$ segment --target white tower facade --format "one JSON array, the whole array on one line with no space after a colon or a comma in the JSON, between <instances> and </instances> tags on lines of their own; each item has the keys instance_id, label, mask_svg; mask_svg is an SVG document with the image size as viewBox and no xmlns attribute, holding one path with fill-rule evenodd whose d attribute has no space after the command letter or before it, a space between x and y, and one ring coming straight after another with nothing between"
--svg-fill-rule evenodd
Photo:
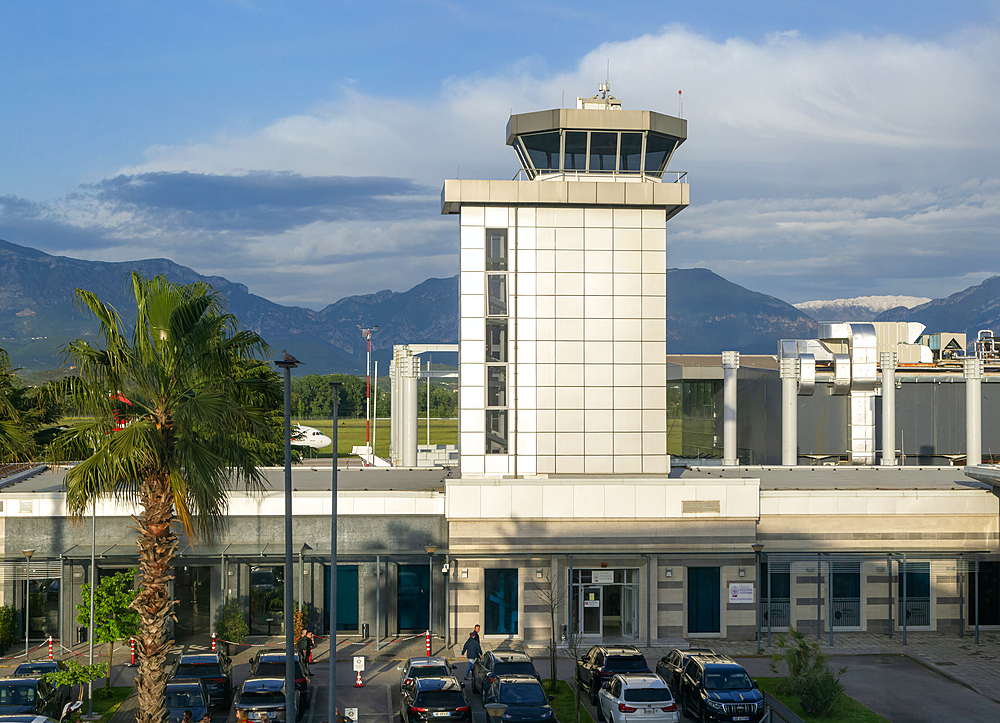
<instances>
[{"instance_id":1,"label":"white tower facade","mask_svg":"<svg viewBox=\"0 0 1000 723\"><path fill-rule=\"evenodd\" d=\"M666 449L666 221L688 205L689 189L682 176L664 181L665 169L676 147L686 139L686 121L648 111L627 111L606 95L578 101L579 109L560 109L510 116L507 143L516 149L523 168L514 181L447 180L442 193L442 213L460 215L460 456L462 477L521 477L593 474L667 474L669 461Z\"/></svg>"}]
</instances>

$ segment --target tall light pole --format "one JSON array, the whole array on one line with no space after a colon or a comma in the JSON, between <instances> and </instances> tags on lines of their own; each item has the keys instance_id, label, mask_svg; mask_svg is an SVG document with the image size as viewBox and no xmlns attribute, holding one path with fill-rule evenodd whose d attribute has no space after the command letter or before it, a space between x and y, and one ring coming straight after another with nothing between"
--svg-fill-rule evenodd
<instances>
[{"instance_id":1,"label":"tall light pole","mask_svg":"<svg viewBox=\"0 0 1000 723\"><path fill-rule=\"evenodd\" d=\"M330 643L328 685L329 689L328 704L328 721L333 723L337 722L337 680L336 669L337 615L337 556L338 478L338 407L340 382L332 382L333 396L332 416L333 428L331 436L332 444L331 539L329 607L328 611L330 633L329 638Z\"/></svg>"},{"instance_id":2,"label":"tall light pole","mask_svg":"<svg viewBox=\"0 0 1000 723\"><path fill-rule=\"evenodd\" d=\"M371 335L380 327L376 326L366 328L361 325L357 325L361 332L367 343L366 372L366 444L368 445L370 452L369 464L373 464L374 451L371 447L370 413L371 381L370 371L371 367Z\"/></svg>"},{"instance_id":3,"label":"tall light pole","mask_svg":"<svg viewBox=\"0 0 1000 723\"><path fill-rule=\"evenodd\" d=\"M292 535L292 486L291 463L291 425L290 421L291 403L291 370L302 363L286 352L282 361L275 361L276 366L283 370L284 378L284 462L285 502L284 519L285 523L284 610L285 645L286 661L285 672L286 720L296 720L295 689L294 630L293 592L290 579L293 568Z\"/></svg>"},{"instance_id":4,"label":"tall light pole","mask_svg":"<svg viewBox=\"0 0 1000 723\"><path fill-rule=\"evenodd\" d=\"M764 547L763 543L755 543L751 545L755 555L756 568L755 579L758 592L756 602L756 613L755 617L756 629L756 639L757 649L760 650L761 622L761 608L762 600L759 593L762 587L761 582L761 553Z\"/></svg>"},{"instance_id":5,"label":"tall light pole","mask_svg":"<svg viewBox=\"0 0 1000 723\"><path fill-rule=\"evenodd\" d=\"M433 626L433 619L432 615L433 609L432 603L433 589L433 556L437 549L437 546L432 545L428 545L424 548L429 557L428 597L429 614L428 625L428 632L432 634Z\"/></svg>"},{"instance_id":6,"label":"tall light pole","mask_svg":"<svg viewBox=\"0 0 1000 723\"><path fill-rule=\"evenodd\" d=\"M36 550L30 549L21 551L26 559L26 575L25 618L25 649L26 661L28 660L29 652L30 622L30 560Z\"/></svg>"}]
</instances>

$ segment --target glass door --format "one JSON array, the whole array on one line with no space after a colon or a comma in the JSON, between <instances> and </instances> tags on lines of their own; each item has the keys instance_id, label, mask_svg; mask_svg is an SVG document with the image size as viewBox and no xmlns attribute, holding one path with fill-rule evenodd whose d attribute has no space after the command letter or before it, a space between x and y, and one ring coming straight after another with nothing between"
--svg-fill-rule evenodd
<instances>
[{"instance_id":1,"label":"glass door","mask_svg":"<svg viewBox=\"0 0 1000 723\"><path fill-rule=\"evenodd\" d=\"M636 588L630 585L624 585L623 590L622 619L622 636L638 636L637 622L638 618L638 597Z\"/></svg>"},{"instance_id":2,"label":"glass door","mask_svg":"<svg viewBox=\"0 0 1000 723\"><path fill-rule=\"evenodd\" d=\"M584 586L582 590L581 605L582 635L603 635L602 590L602 586Z\"/></svg>"}]
</instances>

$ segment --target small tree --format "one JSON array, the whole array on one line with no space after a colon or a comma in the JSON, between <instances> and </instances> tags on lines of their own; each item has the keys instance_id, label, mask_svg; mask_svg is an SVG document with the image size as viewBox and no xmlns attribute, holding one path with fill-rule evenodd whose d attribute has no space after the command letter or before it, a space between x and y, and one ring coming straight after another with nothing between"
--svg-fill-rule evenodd
<instances>
[{"instance_id":1,"label":"small tree","mask_svg":"<svg viewBox=\"0 0 1000 723\"><path fill-rule=\"evenodd\" d=\"M793 628L789 628L790 639L779 635L776 645L778 652L772 655L771 671L778 675L776 663L784 662L788 669L788 675L779 686L779 692L797 697L806 713L816 717L829 717L840 700L844 691L844 686L840 682L840 676L848 670L843 666L836 675L828 666L830 656L820 652L818 643L811 641L803 634Z\"/></svg>"},{"instance_id":2,"label":"small tree","mask_svg":"<svg viewBox=\"0 0 1000 723\"><path fill-rule=\"evenodd\" d=\"M567 603L567 590L561 585L557 574L554 581L548 580L548 584L533 583L533 588L539 603L544 607L550 618L550 636L548 645L550 668L550 675L553 687L551 692L555 693L557 688L556 662L559 639L559 629L557 623L558 613ZM567 634L566 649L574 663L578 658L581 652L582 635L573 629L572 618L567 626ZM576 723L580 723L581 717L581 697L579 681L575 681L573 687L575 699L575 715Z\"/></svg>"},{"instance_id":3,"label":"small tree","mask_svg":"<svg viewBox=\"0 0 1000 723\"><path fill-rule=\"evenodd\" d=\"M94 628L91 632L96 642L108 644L107 670L112 671L114 646L117 641L126 639L139 633L139 616L137 611L130 607L138 592L134 587L135 567L128 570L101 578L95 591L94 610ZM86 583L82 587L83 603L77 605L77 623L90 626L90 584ZM110 686L110 673L107 679L106 686Z\"/></svg>"},{"instance_id":4,"label":"small tree","mask_svg":"<svg viewBox=\"0 0 1000 723\"><path fill-rule=\"evenodd\" d=\"M79 685L78 700L82 702L85 687L88 683L106 676L110 679L105 664L101 663L89 665L82 665L74 660L65 660L65 669L45 674L44 679L55 686L65 685L70 686Z\"/></svg>"}]
</instances>

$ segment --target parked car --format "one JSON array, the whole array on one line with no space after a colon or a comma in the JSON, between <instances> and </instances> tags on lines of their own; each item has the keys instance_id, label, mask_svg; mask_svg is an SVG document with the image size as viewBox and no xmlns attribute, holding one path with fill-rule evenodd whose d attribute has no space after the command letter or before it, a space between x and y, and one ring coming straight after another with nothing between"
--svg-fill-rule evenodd
<instances>
[{"instance_id":1,"label":"parked car","mask_svg":"<svg viewBox=\"0 0 1000 723\"><path fill-rule=\"evenodd\" d=\"M620 674L615 676L603 686L599 692L598 715L610 723L627 723L638 720L660 723L679 723L678 708L670 689L662 678L653 674Z\"/></svg>"},{"instance_id":2,"label":"parked car","mask_svg":"<svg viewBox=\"0 0 1000 723\"><path fill-rule=\"evenodd\" d=\"M431 656L433 657L417 657L408 659L396 668L400 673L400 686L413 678L440 677L448 677L453 675L452 671L456 670L457 666L449 663L445 657Z\"/></svg>"},{"instance_id":3,"label":"parked car","mask_svg":"<svg viewBox=\"0 0 1000 723\"><path fill-rule=\"evenodd\" d=\"M555 719L549 703L555 696L546 696L540 682L535 676L528 674L500 674L491 677L483 693L483 703L500 703L508 705L503 718L514 720L520 723L546 723Z\"/></svg>"},{"instance_id":4,"label":"parked car","mask_svg":"<svg viewBox=\"0 0 1000 723\"><path fill-rule=\"evenodd\" d=\"M248 678L285 678L285 653L283 649L268 648L259 651L251 661ZM302 670L297 652L294 656L295 674L295 687L299 694L301 706L297 706L297 711L310 705L310 691L308 678Z\"/></svg>"},{"instance_id":5,"label":"parked car","mask_svg":"<svg viewBox=\"0 0 1000 723\"><path fill-rule=\"evenodd\" d=\"M679 687L683 669L691 655L700 654L715 655L715 650L705 647L696 647L685 649L673 649L658 661L655 667L655 673L661 677L670 687L675 697L679 695Z\"/></svg>"},{"instance_id":6,"label":"parked car","mask_svg":"<svg viewBox=\"0 0 1000 723\"><path fill-rule=\"evenodd\" d=\"M679 700L683 714L705 723L744 721L759 723L766 713L763 696L744 668L728 657L717 655L692 655L685 667L681 680Z\"/></svg>"},{"instance_id":7,"label":"parked car","mask_svg":"<svg viewBox=\"0 0 1000 723\"><path fill-rule=\"evenodd\" d=\"M59 723L55 719L47 716L40 716L32 714L23 714L19 715L0 715L0 723Z\"/></svg>"},{"instance_id":8,"label":"parked car","mask_svg":"<svg viewBox=\"0 0 1000 723\"><path fill-rule=\"evenodd\" d=\"M65 704L69 699L70 691L68 686L54 686L37 675L35 676L13 676L0 679L0 715L21 714L34 714L58 719Z\"/></svg>"},{"instance_id":9,"label":"parked car","mask_svg":"<svg viewBox=\"0 0 1000 723\"><path fill-rule=\"evenodd\" d=\"M66 669L65 663L61 661L49 660L40 660L22 663L17 666L13 674L15 676L41 676L51 672L55 672Z\"/></svg>"},{"instance_id":10,"label":"parked car","mask_svg":"<svg viewBox=\"0 0 1000 723\"><path fill-rule=\"evenodd\" d=\"M247 678L240 687L235 697L233 707L239 719L239 711L243 711L248 721L285 721L287 711L284 678L264 677L260 678ZM301 719L304 707L300 705L301 695L297 689L295 695L296 719Z\"/></svg>"},{"instance_id":11,"label":"parked car","mask_svg":"<svg viewBox=\"0 0 1000 723\"><path fill-rule=\"evenodd\" d=\"M471 707L466 700L462 691L462 685L453 676L434 678L411 678L409 682L401 687L400 713L404 723L419 723L432 720L436 721L445 720L456 723L472 723Z\"/></svg>"},{"instance_id":12,"label":"parked car","mask_svg":"<svg viewBox=\"0 0 1000 723\"><path fill-rule=\"evenodd\" d=\"M483 692L489 684L490 679L498 675L509 675L522 674L532 676L540 681L540 677L534 667L530 657L523 653L511 651L490 651L485 653L475 662L472 672L472 692Z\"/></svg>"},{"instance_id":13,"label":"parked car","mask_svg":"<svg viewBox=\"0 0 1000 723\"><path fill-rule=\"evenodd\" d=\"M173 671L172 678L199 679L204 683L212 704L216 705L227 706L232 696L232 665L230 659L224 653L204 653L206 654L182 655Z\"/></svg>"},{"instance_id":14,"label":"parked car","mask_svg":"<svg viewBox=\"0 0 1000 723\"><path fill-rule=\"evenodd\" d=\"M599 692L604 683L618 673L651 673L643 655L635 646L595 645L576 663L576 676L578 685L589 693L591 701L596 706Z\"/></svg>"},{"instance_id":15,"label":"parked car","mask_svg":"<svg viewBox=\"0 0 1000 723\"><path fill-rule=\"evenodd\" d=\"M176 678L167 681L165 693L165 704L168 723L179 723L182 719L185 711L190 711L192 720L196 723L204 718L208 711L210 699L206 687L201 680L194 678Z\"/></svg>"}]
</instances>

